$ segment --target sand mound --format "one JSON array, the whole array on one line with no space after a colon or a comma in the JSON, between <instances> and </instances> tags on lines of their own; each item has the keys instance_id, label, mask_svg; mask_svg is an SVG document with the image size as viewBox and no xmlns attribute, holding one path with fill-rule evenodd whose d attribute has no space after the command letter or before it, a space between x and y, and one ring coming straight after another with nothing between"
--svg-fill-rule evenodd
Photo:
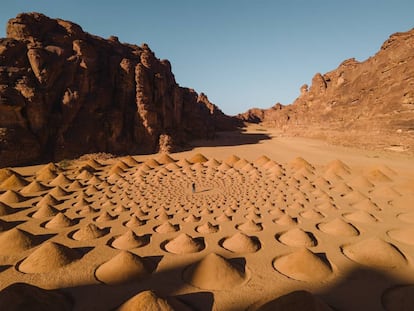
<instances>
[{"instance_id":1,"label":"sand mound","mask_svg":"<svg viewBox=\"0 0 414 311\"><path fill-rule=\"evenodd\" d=\"M378 220L375 216L365 211L362 210L354 212L350 213L347 213L342 216L348 220L363 223L369 224L370 223L374 223L378 221Z\"/></svg>"},{"instance_id":2,"label":"sand mound","mask_svg":"<svg viewBox=\"0 0 414 311\"><path fill-rule=\"evenodd\" d=\"M18 190L28 185L30 183L22 177L18 175L14 174L13 174L10 176L0 184L0 189L5 190Z\"/></svg>"},{"instance_id":3,"label":"sand mound","mask_svg":"<svg viewBox=\"0 0 414 311\"><path fill-rule=\"evenodd\" d=\"M144 236L139 236L135 234L132 230L128 230L128 231L121 235L117 237L112 241L111 246L115 248L123 250L127 250L144 246L149 242L147 238Z\"/></svg>"},{"instance_id":4,"label":"sand mound","mask_svg":"<svg viewBox=\"0 0 414 311\"><path fill-rule=\"evenodd\" d=\"M305 211L304 211L300 213L300 216L304 218L312 220L316 220L323 219L325 216L320 212L313 209Z\"/></svg>"},{"instance_id":5,"label":"sand mound","mask_svg":"<svg viewBox=\"0 0 414 311\"><path fill-rule=\"evenodd\" d=\"M127 251L121 251L120 253L108 261L99 266L95 271L95 275L96 279L103 283L108 284L119 284L140 279L148 275L149 271L145 265L143 259L139 256L134 254Z\"/></svg>"},{"instance_id":6,"label":"sand mound","mask_svg":"<svg viewBox=\"0 0 414 311\"><path fill-rule=\"evenodd\" d=\"M321 300L307 291L295 291L288 294L282 296L267 303L260 307L257 311L304 311L302 310L311 311L333 311L333 309L331 308Z\"/></svg>"},{"instance_id":7,"label":"sand mound","mask_svg":"<svg viewBox=\"0 0 414 311\"><path fill-rule=\"evenodd\" d=\"M367 198L352 205L353 208L364 211L371 212L379 211L380 209L378 206L369 199Z\"/></svg>"},{"instance_id":8,"label":"sand mound","mask_svg":"<svg viewBox=\"0 0 414 311\"><path fill-rule=\"evenodd\" d=\"M168 233L175 232L179 230L179 225L174 225L167 221L167 222L164 223L154 228L155 232L160 233Z\"/></svg>"},{"instance_id":9,"label":"sand mound","mask_svg":"<svg viewBox=\"0 0 414 311\"><path fill-rule=\"evenodd\" d=\"M165 250L166 250L171 253L178 254L196 253L204 249L205 248L204 239L202 238L195 239L188 235L184 233L182 233L175 238L167 242L164 246Z\"/></svg>"},{"instance_id":10,"label":"sand mound","mask_svg":"<svg viewBox=\"0 0 414 311\"><path fill-rule=\"evenodd\" d=\"M348 184L352 187L360 189L369 189L375 186L374 185L374 184L369 181L366 177L362 176L358 176L350 181Z\"/></svg>"},{"instance_id":11,"label":"sand mound","mask_svg":"<svg viewBox=\"0 0 414 311\"><path fill-rule=\"evenodd\" d=\"M78 190L83 189L84 186L83 185L80 181L76 180L72 182L67 188L67 189L71 191L75 191Z\"/></svg>"},{"instance_id":12,"label":"sand mound","mask_svg":"<svg viewBox=\"0 0 414 311\"><path fill-rule=\"evenodd\" d=\"M242 233L236 233L234 235L223 240L222 245L222 247L232 252L237 253L253 253L257 251L261 248L261 244L259 240L255 237L248 236Z\"/></svg>"},{"instance_id":13,"label":"sand mound","mask_svg":"<svg viewBox=\"0 0 414 311\"><path fill-rule=\"evenodd\" d=\"M387 232L388 236L395 240L406 244L413 245L414 245L414 238L413 240L414 234L414 228L406 228L404 229L397 229L391 230Z\"/></svg>"},{"instance_id":14,"label":"sand mound","mask_svg":"<svg viewBox=\"0 0 414 311\"><path fill-rule=\"evenodd\" d=\"M124 225L129 228L133 228L145 225L146 223L145 221L140 219L140 218L136 216L132 216L130 220L125 223Z\"/></svg>"},{"instance_id":15,"label":"sand mound","mask_svg":"<svg viewBox=\"0 0 414 311\"><path fill-rule=\"evenodd\" d=\"M52 219L45 224L45 228L52 229L56 229L69 227L74 225L75 223L75 221L69 218L64 214L60 212L59 213L55 215Z\"/></svg>"},{"instance_id":16,"label":"sand mound","mask_svg":"<svg viewBox=\"0 0 414 311\"><path fill-rule=\"evenodd\" d=\"M1 183L11 176L11 175L16 174L17 174L16 172L8 168L4 168L0 169L0 183Z\"/></svg>"},{"instance_id":17,"label":"sand mound","mask_svg":"<svg viewBox=\"0 0 414 311\"><path fill-rule=\"evenodd\" d=\"M364 175L371 181L376 182L389 182L393 180L382 171L379 169L375 168L370 170Z\"/></svg>"},{"instance_id":18,"label":"sand mound","mask_svg":"<svg viewBox=\"0 0 414 311\"><path fill-rule=\"evenodd\" d=\"M292 226L297 224L297 220L286 214L284 214L284 215L274 220L275 223L282 226Z\"/></svg>"},{"instance_id":19,"label":"sand mound","mask_svg":"<svg viewBox=\"0 0 414 311\"><path fill-rule=\"evenodd\" d=\"M382 240L378 238L371 238L356 243L351 245L347 245L342 248L343 253L350 259L356 262L370 267L385 268L394 268L402 266L406 264L406 259L395 246Z\"/></svg>"},{"instance_id":20,"label":"sand mound","mask_svg":"<svg viewBox=\"0 0 414 311\"><path fill-rule=\"evenodd\" d=\"M246 232L258 232L263 230L263 227L261 223L257 223L252 220L249 220L245 222L237 225L236 228L241 231Z\"/></svg>"},{"instance_id":21,"label":"sand mound","mask_svg":"<svg viewBox=\"0 0 414 311\"><path fill-rule=\"evenodd\" d=\"M199 288L209 290L220 290L231 289L242 284L246 279L245 273L241 267L235 266L223 257L214 253L211 253L200 261L188 267L184 273L184 280L188 283Z\"/></svg>"},{"instance_id":22,"label":"sand mound","mask_svg":"<svg viewBox=\"0 0 414 311\"><path fill-rule=\"evenodd\" d=\"M0 291L0 310L15 311L44 311L48 310L55 311L71 311L73 308L73 304L71 300L58 290L47 290L25 283L14 283Z\"/></svg>"},{"instance_id":23,"label":"sand mound","mask_svg":"<svg viewBox=\"0 0 414 311\"><path fill-rule=\"evenodd\" d=\"M183 221L189 223L195 222L199 222L201 219L201 217L198 217L192 214L188 215L188 216L183 218Z\"/></svg>"},{"instance_id":24,"label":"sand mound","mask_svg":"<svg viewBox=\"0 0 414 311\"><path fill-rule=\"evenodd\" d=\"M62 202L58 200L53 196L49 194L46 194L36 205L36 207L40 207L44 205L48 205L55 206L61 203L63 203Z\"/></svg>"},{"instance_id":25,"label":"sand mound","mask_svg":"<svg viewBox=\"0 0 414 311\"><path fill-rule=\"evenodd\" d=\"M312 282L316 282L324 280L330 276L332 271L330 265L323 260L312 252L305 248L304 249L297 251L293 253L276 258L273 263L274 268L281 273L293 279L303 281Z\"/></svg>"},{"instance_id":26,"label":"sand mound","mask_svg":"<svg viewBox=\"0 0 414 311\"><path fill-rule=\"evenodd\" d=\"M117 216L113 216L108 213L108 212L105 211L101 213L95 220L95 221L99 223L100 222L105 222L114 220L118 217Z\"/></svg>"},{"instance_id":27,"label":"sand mound","mask_svg":"<svg viewBox=\"0 0 414 311\"><path fill-rule=\"evenodd\" d=\"M288 163L290 167L294 169L295 170L299 170L303 168L306 168L310 170L314 170L314 167L307 161L301 157L297 157Z\"/></svg>"},{"instance_id":28,"label":"sand mound","mask_svg":"<svg viewBox=\"0 0 414 311\"><path fill-rule=\"evenodd\" d=\"M29 249L33 247L37 244L36 237L33 235L23 230L17 228L13 228L0 234L0 254L5 255L13 254L22 252Z\"/></svg>"},{"instance_id":29,"label":"sand mound","mask_svg":"<svg viewBox=\"0 0 414 311\"><path fill-rule=\"evenodd\" d=\"M90 240L96 239L104 236L108 234L110 230L110 228L104 228L102 229L98 227L94 224L90 223L74 232L72 237L75 240L81 241Z\"/></svg>"},{"instance_id":30,"label":"sand mound","mask_svg":"<svg viewBox=\"0 0 414 311\"><path fill-rule=\"evenodd\" d=\"M240 160L240 157L236 156L237 155L232 155L230 156L223 161L223 163L225 163L232 167L234 164L235 163Z\"/></svg>"},{"instance_id":31,"label":"sand mound","mask_svg":"<svg viewBox=\"0 0 414 311\"><path fill-rule=\"evenodd\" d=\"M268 162L272 160L271 159L264 155L260 156L260 157L253 161L253 164L259 167L263 166L264 165Z\"/></svg>"},{"instance_id":32,"label":"sand mound","mask_svg":"<svg viewBox=\"0 0 414 311\"><path fill-rule=\"evenodd\" d=\"M316 240L311 233L303 231L303 230L299 228L295 228L288 231L278 235L278 240L282 243L289 246L298 247L312 247L317 245L317 241Z\"/></svg>"},{"instance_id":33,"label":"sand mound","mask_svg":"<svg viewBox=\"0 0 414 311\"><path fill-rule=\"evenodd\" d=\"M325 233L337 236L357 236L359 235L359 231L352 225L339 218L335 218L334 220L324 223L321 223L317 226L319 230Z\"/></svg>"},{"instance_id":34,"label":"sand mound","mask_svg":"<svg viewBox=\"0 0 414 311\"><path fill-rule=\"evenodd\" d=\"M21 189L20 193L25 194L27 194L41 192L51 189L38 181L36 179L29 184L23 188Z\"/></svg>"},{"instance_id":35,"label":"sand mound","mask_svg":"<svg viewBox=\"0 0 414 311\"><path fill-rule=\"evenodd\" d=\"M200 233L208 234L209 233L215 233L219 231L219 226L217 225L213 225L209 222L208 222L204 224L196 227L196 231Z\"/></svg>"},{"instance_id":36,"label":"sand mound","mask_svg":"<svg viewBox=\"0 0 414 311\"><path fill-rule=\"evenodd\" d=\"M232 217L225 214L222 214L222 215L215 217L215 219L216 221L221 223L226 222L232 221Z\"/></svg>"},{"instance_id":37,"label":"sand mound","mask_svg":"<svg viewBox=\"0 0 414 311\"><path fill-rule=\"evenodd\" d=\"M131 298L121 305L116 311L138 311L136 310L145 311L151 311L155 310L160 311L174 311L174 310L165 299L160 298L156 296L154 292L150 291L145 291Z\"/></svg>"},{"instance_id":38,"label":"sand mound","mask_svg":"<svg viewBox=\"0 0 414 311\"><path fill-rule=\"evenodd\" d=\"M62 173L59 173L49 184L49 185L54 186L64 186L68 185L74 181L70 179L67 176Z\"/></svg>"},{"instance_id":39,"label":"sand mound","mask_svg":"<svg viewBox=\"0 0 414 311\"><path fill-rule=\"evenodd\" d=\"M351 170L349 166L344 163L340 160L336 159L327 164L325 172L331 172L335 174L340 176L349 175L351 172Z\"/></svg>"},{"instance_id":40,"label":"sand mound","mask_svg":"<svg viewBox=\"0 0 414 311\"><path fill-rule=\"evenodd\" d=\"M89 206L84 206L79 210L76 212L80 215L87 215L98 212L100 210L96 209L95 209L88 205Z\"/></svg>"},{"instance_id":41,"label":"sand mound","mask_svg":"<svg viewBox=\"0 0 414 311\"><path fill-rule=\"evenodd\" d=\"M52 242L45 242L37 249L19 264L18 270L25 273L43 273L51 271L67 265L80 258L82 256L75 250L58 243Z\"/></svg>"},{"instance_id":42,"label":"sand mound","mask_svg":"<svg viewBox=\"0 0 414 311\"><path fill-rule=\"evenodd\" d=\"M32 214L32 218L38 219L42 219L52 217L58 214L59 212L59 210L49 205L42 205L36 212Z\"/></svg>"},{"instance_id":43,"label":"sand mound","mask_svg":"<svg viewBox=\"0 0 414 311\"><path fill-rule=\"evenodd\" d=\"M8 190L1 195L0 196L0 202L2 202L8 204L19 203L24 201L28 199L13 190Z\"/></svg>"},{"instance_id":44,"label":"sand mound","mask_svg":"<svg viewBox=\"0 0 414 311\"><path fill-rule=\"evenodd\" d=\"M384 307L387 311L410 311L413 309L414 301L414 285L407 285L403 286L399 286L389 289L383 294L382 299L382 303Z\"/></svg>"},{"instance_id":45,"label":"sand mound","mask_svg":"<svg viewBox=\"0 0 414 311\"><path fill-rule=\"evenodd\" d=\"M140 163L131 156L127 156L122 158L121 157L121 161L129 167L133 167L139 164Z\"/></svg>"}]
</instances>

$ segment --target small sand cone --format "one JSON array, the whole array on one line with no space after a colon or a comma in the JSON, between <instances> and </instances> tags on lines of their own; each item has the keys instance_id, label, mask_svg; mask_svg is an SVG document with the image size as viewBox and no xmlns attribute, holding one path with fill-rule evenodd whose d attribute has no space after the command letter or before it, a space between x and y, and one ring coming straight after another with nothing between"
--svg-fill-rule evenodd
<instances>
[{"instance_id":1,"label":"small sand cone","mask_svg":"<svg viewBox=\"0 0 414 311\"><path fill-rule=\"evenodd\" d=\"M13 228L0 234L0 255L5 255L16 254L27 250L33 247L37 244L36 241L35 236L23 230L17 228Z\"/></svg>"},{"instance_id":2,"label":"small sand cone","mask_svg":"<svg viewBox=\"0 0 414 311\"><path fill-rule=\"evenodd\" d=\"M365 211L361 210L354 212L345 214L344 217L348 220L357 222L364 223L368 224L377 222L378 220L376 217Z\"/></svg>"},{"instance_id":3,"label":"small sand cone","mask_svg":"<svg viewBox=\"0 0 414 311\"><path fill-rule=\"evenodd\" d=\"M200 163L207 162L208 160L208 158L207 158L203 155L199 153L198 153L194 155L189 161L194 164L196 163Z\"/></svg>"},{"instance_id":4,"label":"small sand cone","mask_svg":"<svg viewBox=\"0 0 414 311\"><path fill-rule=\"evenodd\" d=\"M158 226L153 230L158 233L168 233L175 232L179 230L179 225L174 225L167 221L167 222L164 223Z\"/></svg>"},{"instance_id":5,"label":"small sand cone","mask_svg":"<svg viewBox=\"0 0 414 311\"><path fill-rule=\"evenodd\" d=\"M12 190L8 190L1 195L0 196L0 202L2 202L6 204L10 204L19 203L24 201L28 199L27 198Z\"/></svg>"},{"instance_id":6,"label":"small sand cone","mask_svg":"<svg viewBox=\"0 0 414 311\"><path fill-rule=\"evenodd\" d=\"M103 283L113 285L120 284L141 279L149 275L150 274L149 270L146 266L142 258L139 256L127 251L121 251L120 253L108 261L99 266L95 271L95 275L98 280Z\"/></svg>"},{"instance_id":7,"label":"small sand cone","mask_svg":"<svg viewBox=\"0 0 414 311\"><path fill-rule=\"evenodd\" d=\"M36 212L32 214L32 218L38 219L42 219L52 217L58 214L59 212L59 210L58 210L52 206L45 204L47 205L42 205Z\"/></svg>"},{"instance_id":8,"label":"small sand cone","mask_svg":"<svg viewBox=\"0 0 414 311\"><path fill-rule=\"evenodd\" d=\"M29 194L41 192L45 191L49 189L49 187L47 187L38 181L36 179L29 184L23 188L21 189L20 193L25 194Z\"/></svg>"},{"instance_id":9,"label":"small sand cone","mask_svg":"<svg viewBox=\"0 0 414 311\"><path fill-rule=\"evenodd\" d=\"M115 238L111 244L112 247L123 250L127 250L144 246L148 243L147 239L144 237L139 236L135 234L132 230L128 230L128 231L121 235Z\"/></svg>"},{"instance_id":10,"label":"small sand cone","mask_svg":"<svg viewBox=\"0 0 414 311\"><path fill-rule=\"evenodd\" d=\"M222 247L232 252L237 253L253 253L258 251L261 247L260 241L257 238L251 237L239 232L232 236L225 239L222 244Z\"/></svg>"},{"instance_id":11,"label":"small sand cone","mask_svg":"<svg viewBox=\"0 0 414 311\"><path fill-rule=\"evenodd\" d=\"M150 311L154 310L161 311L174 311L175 309L171 307L169 303L164 299L158 297L154 292L150 291L144 291L131 298L125 302L118 308L114 311L138 311L136 310L145 311ZM183 309L183 311L188 311Z\"/></svg>"},{"instance_id":12,"label":"small sand cone","mask_svg":"<svg viewBox=\"0 0 414 311\"><path fill-rule=\"evenodd\" d=\"M70 184L74 181L70 179L67 176L62 173L60 173L50 182L49 183L50 186L65 186Z\"/></svg>"},{"instance_id":13,"label":"small sand cone","mask_svg":"<svg viewBox=\"0 0 414 311\"><path fill-rule=\"evenodd\" d=\"M105 211L105 212L102 213L94 220L99 223L104 222L115 220L118 217L110 215L109 213Z\"/></svg>"},{"instance_id":14,"label":"small sand cone","mask_svg":"<svg viewBox=\"0 0 414 311\"><path fill-rule=\"evenodd\" d=\"M295 228L281 234L278 238L279 241L284 244L289 246L298 247L311 247L316 246L317 243L315 238L308 232L306 232L299 228Z\"/></svg>"},{"instance_id":15,"label":"small sand cone","mask_svg":"<svg viewBox=\"0 0 414 311\"><path fill-rule=\"evenodd\" d=\"M273 263L274 268L281 273L293 279L302 281L311 282L318 282L327 279L331 275L332 271L330 266L312 252L305 248L303 249L287 255L285 255L275 259Z\"/></svg>"},{"instance_id":16,"label":"small sand cone","mask_svg":"<svg viewBox=\"0 0 414 311\"><path fill-rule=\"evenodd\" d=\"M60 212L49 221L45 224L45 228L52 229L57 229L69 227L74 225L76 223L71 219L69 218L64 214Z\"/></svg>"},{"instance_id":17,"label":"small sand cone","mask_svg":"<svg viewBox=\"0 0 414 311\"><path fill-rule=\"evenodd\" d=\"M80 258L82 256L75 250L58 243L52 242L45 242L37 249L25 259L21 262L18 268L20 272L27 273L43 273L52 271L67 265Z\"/></svg>"},{"instance_id":18,"label":"small sand cone","mask_svg":"<svg viewBox=\"0 0 414 311\"><path fill-rule=\"evenodd\" d=\"M94 224L93 223L89 223L89 224L81 228L73 233L73 239L79 241L92 240L100 238L108 234L110 230L109 228L104 228L102 229L98 227Z\"/></svg>"},{"instance_id":19,"label":"small sand cone","mask_svg":"<svg viewBox=\"0 0 414 311\"><path fill-rule=\"evenodd\" d=\"M196 231L200 233L205 233L203 234L211 233L215 233L219 231L219 226L217 225L213 225L209 222L208 222L204 224L196 227Z\"/></svg>"},{"instance_id":20,"label":"small sand cone","mask_svg":"<svg viewBox=\"0 0 414 311\"><path fill-rule=\"evenodd\" d=\"M199 252L205 248L204 244L203 239L195 239L188 235L184 233L182 233L175 238L167 242L164 247L168 252L176 254L183 254L194 253Z\"/></svg>"},{"instance_id":21,"label":"small sand cone","mask_svg":"<svg viewBox=\"0 0 414 311\"><path fill-rule=\"evenodd\" d=\"M27 180L20 176L15 174L12 174L12 175L0 184L0 189L3 190L19 190L28 185L29 183Z\"/></svg>"},{"instance_id":22,"label":"small sand cone","mask_svg":"<svg viewBox=\"0 0 414 311\"><path fill-rule=\"evenodd\" d=\"M191 214L190 215L184 218L183 217L183 221L188 223L199 222L201 219L201 217L196 217L195 215Z\"/></svg>"},{"instance_id":23,"label":"small sand cone","mask_svg":"<svg viewBox=\"0 0 414 311\"><path fill-rule=\"evenodd\" d=\"M249 220L244 223L237 225L237 229L244 232L258 232L263 230L263 226L259 223L257 223L251 220Z\"/></svg>"},{"instance_id":24,"label":"small sand cone","mask_svg":"<svg viewBox=\"0 0 414 311\"><path fill-rule=\"evenodd\" d=\"M305 211L304 211L300 213L300 216L306 219L315 220L323 219L325 216L320 212L313 209Z\"/></svg>"},{"instance_id":25,"label":"small sand cone","mask_svg":"<svg viewBox=\"0 0 414 311\"><path fill-rule=\"evenodd\" d=\"M231 167L238 161L241 159L239 157L235 155L231 155L231 156L227 158L227 159L222 162L225 163Z\"/></svg>"},{"instance_id":26,"label":"small sand cone","mask_svg":"<svg viewBox=\"0 0 414 311\"><path fill-rule=\"evenodd\" d=\"M136 216L132 216L130 220L125 223L125 226L129 228L134 228L142 226L146 224L146 222L140 219Z\"/></svg>"},{"instance_id":27,"label":"small sand cone","mask_svg":"<svg viewBox=\"0 0 414 311\"><path fill-rule=\"evenodd\" d=\"M221 256L214 253L211 253L199 262L191 266L185 271L184 276L185 281L198 288L209 290L220 290L231 289L244 283L246 279L245 273L241 268L237 267Z\"/></svg>"},{"instance_id":28,"label":"small sand cone","mask_svg":"<svg viewBox=\"0 0 414 311\"><path fill-rule=\"evenodd\" d=\"M292 226L297 224L297 221L289 215L286 214L275 220L273 221L277 224L283 226Z\"/></svg>"}]
</instances>

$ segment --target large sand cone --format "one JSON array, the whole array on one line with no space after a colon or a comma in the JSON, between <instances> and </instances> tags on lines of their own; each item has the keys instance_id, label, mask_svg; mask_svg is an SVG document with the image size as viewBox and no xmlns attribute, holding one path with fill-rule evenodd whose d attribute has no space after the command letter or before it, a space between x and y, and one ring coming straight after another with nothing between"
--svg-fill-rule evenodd
<instances>
[{"instance_id":1,"label":"large sand cone","mask_svg":"<svg viewBox=\"0 0 414 311\"><path fill-rule=\"evenodd\" d=\"M80 258L82 256L75 250L60 244L53 242L45 242L37 249L25 259L20 263L18 267L19 271L26 273L44 273L49 272L67 265Z\"/></svg>"},{"instance_id":2,"label":"large sand cone","mask_svg":"<svg viewBox=\"0 0 414 311\"><path fill-rule=\"evenodd\" d=\"M342 249L344 254L350 259L356 262L366 266L380 268L395 268L403 266L406 264L406 260L403 254L393 245L382 240L378 238L371 238L358 242L354 244L344 246Z\"/></svg>"},{"instance_id":3,"label":"large sand cone","mask_svg":"<svg viewBox=\"0 0 414 311\"><path fill-rule=\"evenodd\" d=\"M320 230L325 233L337 236L358 236L359 232L356 228L356 227L351 224L346 222L340 218L336 218L333 220L325 223L321 223L317 226L319 230Z\"/></svg>"},{"instance_id":4,"label":"large sand cone","mask_svg":"<svg viewBox=\"0 0 414 311\"><path fill-rule=\"evenodd\" d=\"M167 242L164 247L168 252L176 254L181 254L194 253L199 252L205 248L204 239L201 238L197 239L193 238L190 236L184 233L182 233L175 238Z\"/></svg>"},{"instance_id":5,"label":"large sand cone","mask_svg":"<svg viewBox=\"0 0 414 311\"><path fill-rule=\"evenodd\" d=\"M74 232L72 236L73 238L74 239L79 241L92 240L100 238L108 234L110 230L110 228L102 228L102 229L96 226L95 224L89 223L89 224L85 226Z\"/></svg>"},{"instance_id":6,"label":"large sand cone","mask_svg":"<svg viewBox=\"0 0 414 311\"><path fill-rule=\"evenodd\" d=\"M28 199L13 190L8 190L1 195L0 196L0 202L7 203L5 204L10 204L19 203L24 201Z\"/></svg>"},{"instance_id":7,"label":"large sand cone","mask_svg":"<svg viewBox=\"0 0 414 311\"><path fill-rule=\"evenodd\" d=\"M70 179L67 176L62 173L60 173L50 182L49 183L50 186L65 186L70 184L74 181Z\"/></svg>"},{"instance_id":8,"label":"large sand cone","mask_svg":"<svg viewBox=\"0 0 414 311\"><path fill-rule=\"evenodd\" d=\"M261 248L261 244L258 238L249 236L239 232L230 237L224 239L222 243L222 247L232 252L237 253L252 253L256 252Z\"/></svg>"},{"instance_id":9,"label":"large sand cone","mask_svg":"<svg viewBox=\"0 0 414 311\"><path fill-rule=\"evenodd\" d=\"M282 296L278 298L266 303L256 311L319 311L333 311L333 309L331 308L321 300L307 291L295 291L288 294Z\"/></svg>"},{"instance_id":10,"label":"large sand cone","mask_svg":"<svg viewBox=\"0 0 414 311\"><path fill-rule=\"evenodd\" d=\"M154 292L150 291L144 291L133 297L128 300L119 307L114 311L155 311L153 310L160 311L174 311L170 304L164 299L158 297Z\"/></svg>"},{"instance_id":11,"label":"large sand cone","mask_svg":"<svg viewBox=\"0 0 414 311\"><path fill-rule=\"evenodd\" d=\"M305 248L304 249L297 251L293 253L276 258L273 263L274 268L281 273L293 279L302 281L313 282L318 282L324 280L330 276L332 272L331 267L325 262L320 258L312 252Z\"/></svg>"},{"instance_id":12,"label":"large sand cone","mask_svg":"<svg viewBox=\"0 0 414 311\"><path fill-rule=\"evenodd\" d=\"M57 229L69 227L74 225L75 223L75 221L69 218L64 214L60 212L59 213L55 215L52 219L45 224L45 228L52 229Z\"/></svg>"},{"instance_id":13,"label":"large sand cone","mask_svg":"<svg viewBox=\"0 0 414 311\"><path fill-rule=\"evenodd\" d=\"M245 273L241 268L237 267L221 256L214 253L211 253L203 259L187 268L184 274L185 281L194 286L202 289L213 290L220 290L231 289L242 284L247 278Z\"/></svg>"},{"instance_id":14,"label":"large sand cone","mask_svg":"<svg viewBox=\"0 0 414 311\"><path fill-rule=\"evenodd\" d=\"M52 206L48 205L42 205L36 212L32 214L32 218L38 219L42 219L52 217L58 214L59 212L59 210L58 210Z\"/></svg>"},{"instance_id":15,"label":"large sand cone","mask_svg":"<svg viewBox=\"0 0 414 311\"><path fill-rule=\"evenodd\" d=\"M35 180L23 188L21 189L20 193L24 194L28 194L41 192L51 189L40 182L36 180Z\"/></svg>"},{"instance_id":16,"label":"large sand cone","mask_svg":"<svg viewBox=\"0 0 414 311\"><path fill-rule=\"evenodd\" d=\"M315 239L311 233L303 231L303 230L299 228L295 228L290 230L279 235L278 240L282 243L289 246L298 247L312 247L316 245L317 243L316 239Z\"/></svg>"},{"instance_id":17,"label":"large sand cone","mask_svg":"<svg viewBox=\"0 0 414 311\"><path fill-rule=\"evenodd\" d=\"M27 232L17 228L13 228L0 234L0 254L5 255L16 254L27 250L33 247L37 244L36 237L33 235Z\"/></svg>"},{"instance_id":18,"label":"large sand cone","mask_svg":"<svg viewBox=\"0 0 414 311\"><path fill-rule=\"evenodd\" d=\"M121 251L120 253L108 261L104 263L97 268L95 272L95 277L103 283L112 285L119 284L140 279L150 274L149 270L146 266L142 258L139 256L127 251Z\"/></svg>"},{"instance_id":19,"label":"large sand cone","mask_svg":"<svg viewBox=\"0 0 414 311\"><path fill-rule=\"evenodd\" d=\"M13 174L5 180L0 184L0 189L5 190L16 190L16 191L21 189L29 184L29 182L25 179L19 175L15 174Z\"/></svg>"},{"instance_id":20,"label":"large sand cone","mask_svg":"<svg viewBox=\"0 0 414 311\"><path fill-rule=\"evenodd\" d=\"M145 237L136 235L132 230L128 230L128 231L121 235L117 237L112 241L111 246L115 248L123 250L127 250L144 246L144 245L148 244L148 239Z\"/></svg>"},{"instance_id":21,"label":"large sand cone","mask_svg":"<svg viewBox=\"0 0 414 311\"><path fill-rule=\"evenodd\" d=\"M0 291L0 310L15 311L69 311L73 310L73 302L61 292L57 290L47 290L25 283L14 283Z\"/></svg>"}]
</instances>

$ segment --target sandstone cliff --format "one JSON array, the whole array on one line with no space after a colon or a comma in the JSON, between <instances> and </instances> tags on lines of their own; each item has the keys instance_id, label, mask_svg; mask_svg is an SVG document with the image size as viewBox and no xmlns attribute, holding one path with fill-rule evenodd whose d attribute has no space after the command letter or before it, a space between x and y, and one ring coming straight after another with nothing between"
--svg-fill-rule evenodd
<instances>
[{"instance_id":1,"label":"sandstone cliff","mask_svg":"<svg viewBox=\"0 0 414 311\"><path fill-rule=\"evenodd\" d=\"M291 105L285 106L278 105L266 110L251 110L244 114L238 115L241 120L259 122L276 127L290 134L323 138L335 143L371 148L375 148L414 151L414 29L404 33L397 33L391 36L374 56L362 62L351 59L345 61L336 69L323 75L318 73L314 76L310 88L306 85L301 87L301 94Z\"/></svg>"},{"instance_id":2,"label":"sandstone cliff","mask_svg":"<svg viewBox=\"0 0 414 311\"><path fill-rule=\"evenodd\" d=\"M111 37L107 40L84 32L81 27L71 22L58 19L52 19L38 13L20 14L7 24L7 38L0 39L0 166L24 164L42 159L53 160L75 157L84 153L98 152L121 153L144 153L157 151L160 147L169 148L171 143L180 144L191 138L208 138L214 135L215 130L234 128L234 120L225 115L202 94L198 95L194 90L177 86L170 64L167 60L158 60L146 44L139 46L120 43L116 37Z\"/></svg>"}]
</instances>

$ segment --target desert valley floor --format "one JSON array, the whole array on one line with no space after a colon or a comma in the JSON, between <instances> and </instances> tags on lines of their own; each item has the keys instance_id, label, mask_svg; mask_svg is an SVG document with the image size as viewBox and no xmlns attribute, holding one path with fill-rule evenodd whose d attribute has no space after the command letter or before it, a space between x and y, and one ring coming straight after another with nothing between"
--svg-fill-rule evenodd
<instances>
[{"instance_id":1,"label":"desert valley floor","mask_svg":"<svg viewBox=\"0 0 414 311\"><path fill-rule=\"evenodd\" d=\"M0 291L15 283L25 283L49 290L60 289L64 296L50 291L50 303L60 303L69 310L135 310L141 304L157 306L162 310L324 310L409 310L414 301L414 157L388 152L368 151L332 146L317 140L281 137L273 130L252 126L243 134L228 133L218 138L219 146L197 147L189 151L169 155L161 154L69 162L0 170ZM20 300L4 290L0 295L0 308ZM293 309L302 303L306 309Z\"/></svg>"}]
</instances>

